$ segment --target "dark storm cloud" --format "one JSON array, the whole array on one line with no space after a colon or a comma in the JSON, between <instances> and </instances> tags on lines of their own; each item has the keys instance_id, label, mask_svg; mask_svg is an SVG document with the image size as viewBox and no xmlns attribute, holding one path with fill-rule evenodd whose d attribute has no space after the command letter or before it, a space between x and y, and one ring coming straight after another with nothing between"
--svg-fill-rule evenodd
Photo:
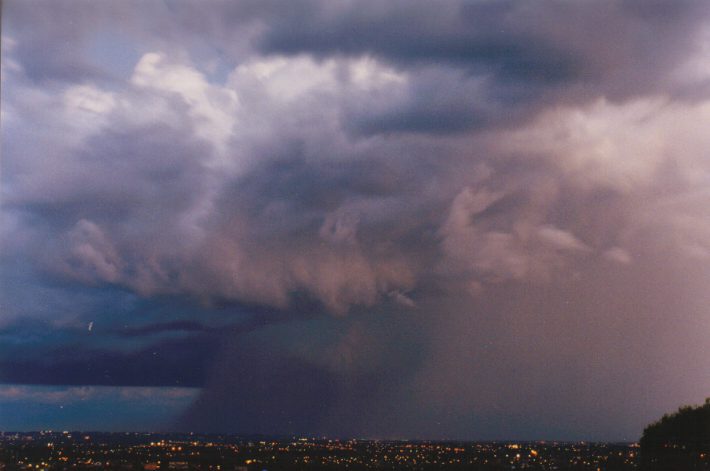
<instances>
[{"instance_id":1,"label":"dark storm cloud","mask_svg":"<svg viewBox=\"0 0 710 471\"><path fill-rule=\"evenodd\" d=\"M710 384L673 371L674 362L702 371L706 265L710 255L708 180L707 5L701 2L330 2L104 3L14 1L3 14L2 253L1 380L42 384L201 385L206 391L179 423L186 428L271 432L387 436L528 437L627 438L658 411L691 400ZM617 404L650 393L625 416ZM568 416L581 425L559 425Z\"/></svg>"},{"instance_id":2,"label":"dark storm cloud","mask_svg":"<svg viewBox=\"0 0 710 471\"><path fill-rule=\"evenodd\" d=\"M513 83L521 83L538 94L552 88L566 88L577 84L572 93L585 98L600 92L622 97L647 93L665 85L668 76L683 59L687 50L697 47L695 32L703 23L708 6L701 2L691 0L680 2L608 1L598 2L512 2L390 2L386 4L362 2L326 7L317 2L304 2L302 6L274 14L273 21L264 21L264 31L257 37L261 50L268 53L309 54L325 57L335 54L380 56L405 68L424 63L461 68L473 75L492 76L492 93Z\"/></svg>"},{"instance_id":3,"label":"dark storm cloud","mask_svg":"<svg viewBox=\"0 0 710 471\"><path fill-rule=\"evenodd\" d=\"M0 362L0 382L14 384L136 386L204 386L204 374L208 364L212 361L215 347L213 339L208 337L187 339L158 342L145 349L134 352L125 353L102 349L86 349L69 345L54 349L42 351L43 356L39 358L8 357Z\"/></svg>"},{"instance_id":4,"label":"dark storm cloud","mask_svg":"<svg viewBox=\"0 0 710 471\"><path fill-rule=\"evenodd\" d=\"M290 9L264 21L257 42L262 51L271 54L311 54L322 58L334 55L379 57L416 76L406 100L379 111L378 107L353 114L355 130L366 134L398 132L454 133L489 126L514 124L550 102L584 102L602 95L621 100L650 93L686 93L683 84L674 83L674 71L684 60L688 51L697 50L696 33L707 13L707 6L695 1L673 3L619 2L500 2L420 2L335 5L327 8L315 2L305 2L302 8ZM434 65L439 69L437 74L422 72L421 68ZM450 71L460 71L464 74L453 79Z\"/></svg>"},{"instance_id":5,"label":"dark storm cloud","mask_svg":"<svg viewBox=\"0 0 710 471\"><path fill-rule=\"evenodd\" d=\"M177 320L181 318L193 319L199 308L184 301L166 300L140 300L131 295L106 289L80 290L69 284L63 288L64 296L74 300L62 299L63 303L48 303L37 295L30 303L4 292L5 303L10 298L25 315L14 320L5 319L0 328L0 381L13 384L21 383L45 385L136 385L149 384L159 386L182 384L197 386L203 384L204 375L219 343L218 333L228 331L250 330L264 321L249 321L249 316L232 307L230 315L221 315L216 318L207 314L197 320Z\"/></svg>"},{"instance_id":6,"label":"dark storm cloud","mask_svg":"<svg viewBox=\"0 0 710 471\"><path fill-rule=\"evenodd\" d=\"M368 5L339 5L328 9L315 2L304 2L304 8L295 8L269 22L258 43L262 51L292 54L313 53L322 56L337 54L357 55L364 54L381 55L397 62L434 62L451 63L469 68L473 72L491 70L515 80L532 80L553 81L574 78L581 66L574 67L574 57L558 45L541 35L521 30L520 26L528 20L517 15L527 7L517 2L450 2L439 5L423 2L394 2L383 5L372 3Z\"/></svg>"},{"instance_id":7,"label":"dark storm cloud","mask_svg":"<svg viewBox=\"0 0 710 471\"><path fill-rule=\"evenodd\" d=\"M427 69L414 71L416 78L408 87L405 97L394 102L387 100L378 104L368 103L354 104L346 111L345 124L357 134L370 135L382 133L387 134L405 132L439 134L453 134L476 128L480 129L492 125L501 120L500 111L482 96L480 84L458 72Z\"/></svg>"},{"instance_id":8,"label":"dark storm cloud","mask_svg":"<svg viewBox=\"0 0 710 471\"><path fill-rule=\"evenodd\" d=\"M197 322L191 321L176 321L172 322L169 322L157 324L152 324L134 328L127 327L117 331L118 334L130 337L135 336L143 336L175 331L182 332L204 332L208 330L207 327Z\"/></svg>"}]
</instances>

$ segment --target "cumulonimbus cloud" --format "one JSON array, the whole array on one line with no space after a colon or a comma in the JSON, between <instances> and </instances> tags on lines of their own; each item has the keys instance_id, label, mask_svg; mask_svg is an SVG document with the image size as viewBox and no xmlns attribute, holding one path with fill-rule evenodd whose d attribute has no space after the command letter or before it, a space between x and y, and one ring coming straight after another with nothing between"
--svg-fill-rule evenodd
<instances>
[{"instance_id":1,"label":"cumulonimbus cloud","mask_svg":"<svg viewBox=\"0 0 710 471\"><path fill-rule=\"evenodd\" d=\"M443 346L446 335L484 366L463 368L480 380L495 370L485 363L496 357L513 371L516 357L527 348L539 353L540 365L554 356L544 345L506 340L510 357L477 332L508 332L475 306L484 305L515 326L560 325L576 333L576 325L564 313L563 298L575 292L575 318L588 318L595 302L616 315L603 316L608 326L624 315L636 322L657 315L662 302L643 308L644 272L664 273L667 263L700 267L710 256L708 132L710 113L707 6L702 2L606 1L594 4L559 2L360 2L334 5L308 0L288 9L271 2L212 3L207 9L185 1L168 8L154 3L141 15L135 5L96 3L83 15L81 2L50 2L37 9L11 0L5 18L38 28L10 26L3 31L3 182L2 237L3 263L29 265L37 282L128 291L144 298L183 297L201 302L204 309L228 302L289 309L295 299L310 298L336 317L364 310L409 311L427 337L432 359L397 385L358 369L349 379L363 388L385 383L382 404L405 395L408 386L421 388L410 396L434 402L466 393L476 390L474 383L457 379L451 391L430 384L456 375L446 367L457 353ZM312 376L315 390L336 391L335 410L346 401L343 372L358 361L357 344L374 335L376 324L355 327L319 353L336 360L320 364L312 350L283 353L295 370ZM585 290L605 288L604 270L627 286L638 306L631 310L618 292L594 298ZM506 382L489 381L490 389L471 396L494 407ZM518 317L506 318L506 289L529 301L533 308L509 307ZM677 279L653 280L669 295L682 291ZM226 348L227 355L270 365L269 359ZM560 340L559 348L581 365L593 363ZM547 391L534 375L520 374L533 391ZM74 27L56 26L55 18L72 18ZM409 416L418 405L407 402L400 412ZM530 287L551 293L543 303ZM620 325L642 351L645 343ZM481 344L468 348L463 331ZM268 383L262 372L239 365ZM352 393L353 403L364 403L363 395ZM442 326L429 324L442 311ZM160 19L160 32L147 26ZM567 331L551 329L557 339ZM601 343L603 331L591 329ZM465 327L458 333L451 318ZM222 389L242 387L234 381Z\"/></svg>"}]
</instances>

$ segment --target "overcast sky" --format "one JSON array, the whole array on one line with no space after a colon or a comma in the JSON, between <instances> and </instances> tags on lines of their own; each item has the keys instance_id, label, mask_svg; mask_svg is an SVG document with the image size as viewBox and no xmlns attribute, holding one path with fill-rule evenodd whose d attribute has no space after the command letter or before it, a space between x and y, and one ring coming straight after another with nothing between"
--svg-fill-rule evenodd
<instances>
[{"instance_id":1,"label":"overcast sky","mask_svg":"<svg viewBox=\"0 0 710 471\"><path fill-rule=\"evenodd\" d=\"M218 431L404 438L636 440L647 423L682 404L703 402L710 390L710 5L704 1L390 1L4 0L2 15L0 294L0 429L61 428Z\"/></svg>"}]
</instances>

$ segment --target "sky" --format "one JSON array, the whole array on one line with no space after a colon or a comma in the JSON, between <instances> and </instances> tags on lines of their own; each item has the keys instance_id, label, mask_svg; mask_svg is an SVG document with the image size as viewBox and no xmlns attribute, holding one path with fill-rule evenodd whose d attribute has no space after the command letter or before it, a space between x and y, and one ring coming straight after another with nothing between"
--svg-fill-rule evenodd
<instances>
[{"instance_id":1,"label":"sky","mask_svg":"<svg viewBox=\"0 0 710 471\"><path fill-rule=\"evenodd\" d=\"M645 425L683 404L702 403L710 391L710 4L700 0L556 0L388 1L6 0L2 3L0 221L0 430L52 429L182 431L320 435L368 438L637 440Z\"/></svg>"}]
</instances>

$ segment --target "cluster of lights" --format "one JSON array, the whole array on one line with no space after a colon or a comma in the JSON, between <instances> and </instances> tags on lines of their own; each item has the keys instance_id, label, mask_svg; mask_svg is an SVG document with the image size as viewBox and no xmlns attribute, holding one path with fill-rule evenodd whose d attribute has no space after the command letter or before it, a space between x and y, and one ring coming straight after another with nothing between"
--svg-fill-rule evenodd
<instances>
[{"instance_id":1,"label":"cluster of lights","mask_svg":"<svg viewBox=\"0 0 710 471\"><path fill-rule=\"evenodd\" d=\"M295 438L280 440L247 440L236 437L187 437L141 434L77 434L76 440L68 433L57 434L44 433L38 436L30 434L0 435L5 441L5 449L15 450L11 462L17 469L134 469L138 465L145 471L156 471L160 469L195 469L219 471L245 467L249 470L269 469L273 466L388 469L413 469L429 466L491 466L497 469L563 469L570 467L592 471L606 468L610 458L625 464L629 470L636 469L637 447L624 445L613 446L578 443L462 443L394 441L342 440L310 438Z\"/></svg>"}]
</instances>

